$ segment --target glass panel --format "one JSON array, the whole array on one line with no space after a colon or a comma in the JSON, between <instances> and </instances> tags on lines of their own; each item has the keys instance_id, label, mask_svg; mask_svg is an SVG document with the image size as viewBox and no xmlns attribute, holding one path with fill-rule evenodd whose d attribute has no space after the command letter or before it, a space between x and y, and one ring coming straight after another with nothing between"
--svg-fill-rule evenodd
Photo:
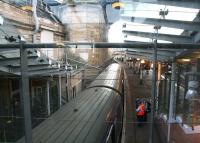
<instances>
[{"instance_id":1,"label":"glass panel","mask_svg":"<svg viewBox=\"0 0 200 143\"><path fill-rule=\"evenodd\" d=\"M52 80L54 81L50 81L50 91L49 92L50 96L49 94L50 98L50 106L51 114L52 114L56 111L58 110L59 106L59 101L58 88L58 84L57 80Z\"/></svg>"},{"instance_id":2,"label":"glass panel","mask_svg":"<svg viewBox=\"0 0 200 143\"><path fill-rule=\"evenodd\" d=\"M47 86L45 78L44 80L42 80L32 79L31 82L31 106L32 112L31 110L32 114L32 126L34 127L36 126L47 117L47 89L46 85Z\"/></svg>"},{"instance_id":3,"label":"glass panel","mask_svg":"<svg viewBox=\"0 0 200 143\"><path fill-rule=\"evenodd\" d=\"M24 135L24 124L22 107L23 107L22 101L20 95L19 80L20 79L16 77L10 78L12 77L5 77L5 75L3 76L1 72L0 85L0 130L0 142L14 142L16 141Z\"/></svg>"}]
</instances>

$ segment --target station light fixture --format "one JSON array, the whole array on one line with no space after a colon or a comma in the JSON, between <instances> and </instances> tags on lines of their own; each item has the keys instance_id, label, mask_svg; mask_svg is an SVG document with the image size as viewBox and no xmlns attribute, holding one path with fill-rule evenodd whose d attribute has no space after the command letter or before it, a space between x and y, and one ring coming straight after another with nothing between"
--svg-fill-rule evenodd
<instances>
[{"instance_id":1,"label":"station light fixture","mask_svg":"<svg viewBox=\"0 0 200 143\"><path fill-rule=\"evenodd\" d=\"M185 59L187 58L183 59L177 59L177 62L182 63L186 63L191 62L191 59Z\"/></svg>"},{"instance_id":2,"label":"station light fixture","mask_svg":"<svg viewBox=\"0 0 200 143\"><path fill-rule=\"evenodd\" d=\"M125 6L124 3L120 2L113 2L112 4L112 8L116 9L120 9L124 7Z\"/></svg>"},{"instance_id":3,"label":"station light fixture","mask_svg":"<svg viewBox=\"0 0 200 143\"><path fill-rule=\"evenodd\" d=\"M144 64L145 62L145 60L141 60L141 64Z\"/></svg>"},{"instance_id":4,"label":"station light fixture","mask_svg":"<svg viewBox=\"0 0 200 143\"><path fill-rule=\"evenodd\" d=\"M182 59L183 62L190 62L192 60L190 59Z\"/></svg>"}]
</instances>

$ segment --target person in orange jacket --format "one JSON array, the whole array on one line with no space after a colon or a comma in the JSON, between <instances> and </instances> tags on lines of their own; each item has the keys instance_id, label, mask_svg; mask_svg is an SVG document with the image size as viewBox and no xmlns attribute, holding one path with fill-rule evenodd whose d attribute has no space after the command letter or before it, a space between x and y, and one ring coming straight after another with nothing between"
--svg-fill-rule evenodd
<instances>
[{"instance_id":1,"label":"person in orange jacket","mask_svg":"<svg viewBox=\"0 0 200 143\"><path fill-rule=\"evenodd\" d=\"M144 122L145 112L145 106L144 102L140 102L136 110L137 119L138 123L138 126L141 126L141 123Z\"/></svg>"}]
</instances>

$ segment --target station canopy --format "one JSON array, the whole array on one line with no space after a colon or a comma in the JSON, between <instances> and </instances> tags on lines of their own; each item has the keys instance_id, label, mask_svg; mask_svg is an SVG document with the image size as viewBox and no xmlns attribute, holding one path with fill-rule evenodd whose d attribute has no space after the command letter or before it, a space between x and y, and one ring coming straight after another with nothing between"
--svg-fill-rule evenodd
<instances>
[{"instance_id":1,"label":"station canopy","mask_svg":"<svg viewBox=\"0 0 200 143\"><path fill-rule=\"evenodd\" d=\"M112 9L111 4L107 6L107 11L108 22L111 23L109 31L109 42L130 43L138 42L151 43L156 39L158 43L181 43L185 44L192 43L199 43L200 38L199 33L200 29L199 22L199 14L200 2L195 0L191 1L171 1L167 0L163 1L147 0L149 1L142 0L140 1L123 0L119 1L125 5L118 10ZM142 55L149 57L154 53L146 51L141 50L125 49L130 57L142 57ZM164 51L158 51L158 58L160 61L172 59L174 57L168 53L173 51L166 50ZM180 56L182 52L186 53L185 50L174 50L174 56ZM118 17L112 15L117 12ZM120 50L116 48L117 52ZM150 60L153 58L147 58ZM119 49L124 51L124 49ZM117 35L119 36L112 36Z\"/></svg>"}]
</instances>

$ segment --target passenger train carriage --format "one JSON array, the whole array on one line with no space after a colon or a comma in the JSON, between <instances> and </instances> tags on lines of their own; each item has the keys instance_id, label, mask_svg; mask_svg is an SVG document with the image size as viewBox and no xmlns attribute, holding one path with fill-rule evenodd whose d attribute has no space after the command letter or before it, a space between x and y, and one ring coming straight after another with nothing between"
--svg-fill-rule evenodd
<instances>
[{"instance_id":1,"label":"passenger train carriage","mask_svg":"<svg viewBox=\"0 0 200 143\"><path fill-rule=\"evenodd\" d=\"M58 111L35 128L33 129L32 134L34 143L107 143L116 143L120 142L122 127L123 112L122 101L121 96L115 91L111 89L104 87L95 87L86 89L82 92L72 101L71 101L65 105ZM105 85L116 89L121 91L122 87L122 70L118 64L114 63L107 67L90 85L90 87L98 85ZM20 143L24 142L24 137L17 142Z\"/></svg>"}]
</instances>

